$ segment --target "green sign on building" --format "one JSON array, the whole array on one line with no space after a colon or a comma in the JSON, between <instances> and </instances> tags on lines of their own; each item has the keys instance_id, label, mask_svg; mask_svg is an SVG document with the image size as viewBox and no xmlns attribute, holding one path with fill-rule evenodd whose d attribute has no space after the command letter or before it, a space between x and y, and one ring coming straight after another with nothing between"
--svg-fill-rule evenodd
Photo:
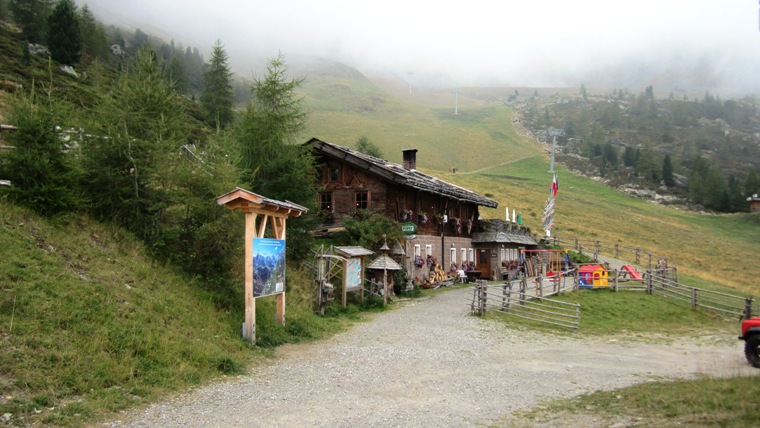
<instances>
[{"instance_id":1,"label":"green sign on building","mask_svg":"<svg viewBox=\"0 0 760 428\"><path fill-rule=\"evenodd\" d=\"M406 222L401 224L402 232L406 235L411 235L416 233L417 231L417 225L411 222Z\"/></svg>"}]
</instances>

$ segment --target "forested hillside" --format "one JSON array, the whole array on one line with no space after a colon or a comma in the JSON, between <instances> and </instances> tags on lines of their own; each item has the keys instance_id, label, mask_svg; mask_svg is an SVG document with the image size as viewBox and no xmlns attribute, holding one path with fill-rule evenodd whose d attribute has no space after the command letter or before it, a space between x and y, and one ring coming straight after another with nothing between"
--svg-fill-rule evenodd
<instances>
[{"instance_id":1,"label":"forested hillside","mask_svg":"<svg viewBox=\"0 0 760 428\"><path fill-rule=\"evenodd\" d=\"M523 123L539 138L550 143L557 139L556 159L571 168L591 177L600 177L608 184L640 195L651 196L655 191L671 197L666 199L669 203L726 212L748 211L746 198L760 191L760 112L757 98L751 95L738 99L722 100L719 95L707 93L698 98L657 97L651 86L638 95L620 89L607 94L592 94L584 86L577 94L513 96L507 101L519 108L523 116Z\"/></svg>"}]
</instances>

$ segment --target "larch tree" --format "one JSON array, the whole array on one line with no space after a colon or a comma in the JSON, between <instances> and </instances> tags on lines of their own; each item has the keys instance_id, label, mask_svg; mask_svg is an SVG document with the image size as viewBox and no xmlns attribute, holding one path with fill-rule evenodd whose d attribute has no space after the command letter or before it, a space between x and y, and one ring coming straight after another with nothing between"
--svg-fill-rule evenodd
<instances>
[{"instance_id":1,"label":"larch tree","mask_svg":"<svg viewBox=\"0 0 760 428\"><path fill-rule=\"evenodd\" d=\"M239 162L246 184L252 191L273 199L293 201L310 209L316 207L316 176L314 156L310 148L305 147L296 141L305 127L307 118L296 92L303 80L299 79L287 80L284 59L282 54L268 63L266 78L254 80L252 87L252 99L242 117L236 133L240 150ZM310 226L306 224L313 219L302 217L291 220L294 225L288 227L288 256L298 258L309 253L310 238L307 231Z\"/></svg>"},{"instance_id":2,"label":"larch tree","mask_svg":"<svg viewBox=\"0 0 760 428\"><path fill-rule=\"evenodd\" d=\"M227 63L228 58L226 53L220 40L217 40L212 51L211 57L206 71L203 76L202 90L200 98L201 105L206 115L207 121L217 129L222 129L233 120L233 97L232 74Z\"/></svg>"},{"instance_id":3,"label":"larch tree","mask_svg":"<svg viewBox=\"0 0 760 428\"><path fill-rule=\"evenodd\" d=\"M54 60L64 64L73 64L79 61L82 45L82 41L76 7L71 0L60 0L56 5L48 20L47 42L51 55Z\"/></svg>"}]
</instances>

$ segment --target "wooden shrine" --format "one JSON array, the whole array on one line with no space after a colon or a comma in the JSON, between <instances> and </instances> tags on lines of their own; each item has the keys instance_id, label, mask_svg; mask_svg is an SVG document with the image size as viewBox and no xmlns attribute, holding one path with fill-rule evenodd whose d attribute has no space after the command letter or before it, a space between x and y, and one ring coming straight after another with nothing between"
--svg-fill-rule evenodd
<instances>
[{"instance_id":1,"label":"wooden shrine","mask_svg":"<svg viewBox=\"0 0 760 428\"><path fill-rule=\"evenodd\" d=\"M253 344L256 340L255 319L255 303L253 281L253 238L264 238L268 224L274 239L286 240L286 218L291 217L298 217L307 212L307 208L291 202L283 202L270 199L241 188L236 189L216 198L217 203L233 210L241 209L245 214L245 321L242 335ZM277 302L277 320L284 326L285 320L285 291L276 294Z\"/></svg>"}]
</instances>

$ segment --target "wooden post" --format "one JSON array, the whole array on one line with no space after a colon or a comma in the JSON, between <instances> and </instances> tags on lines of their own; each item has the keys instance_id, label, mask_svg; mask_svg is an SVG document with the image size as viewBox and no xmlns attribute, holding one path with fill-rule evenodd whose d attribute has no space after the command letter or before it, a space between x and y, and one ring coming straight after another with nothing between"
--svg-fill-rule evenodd
<instances>
[{"instance_id":1,"label":"wooden post","mask_svg":"<svg viewBox=\"0 0 760 428\"><path fill-rule=\"evenodd\" d=\"M244 338L255 344L256 339L255 312L255 299L253 289L253 238L264 238L268 222L275 239L286 240L286 218L291 217L297 217L307 212L306 208L290 202L283 202L272 200L240 188L236 189L216 198L217 203L233 210L239 209L245 213L245 247L244 256L245 276L244 289L245 309L243 334ZM285 321L285 297L284 291L277 294L276 317L279 322L284 325ZM256 221L261 216L258 227Z\"/></svg>"},{"instance_id":2,"label":"wooden post","mask_svg":"<svg viewBox=\"0 0 760 428\"><path fill-rule=\"evenodd\" d=\"M255 344L256 331L255 326L255 299L253 295L253 241L255 229L255 224L257 215L252 212L245 212L245 283L244 287L245 303L245 314L244 319L245 323L244 334L244 338Z\"/></svg>"},{"instance_id":3,"label":"wooden post","mask_svg":"<svg viewBox=\"0 0 760 428\"><path fill-rule=\"evenodd\" d=\"M618 271L616 268L614 271L613 269L614 281L614 291L617 292L618 292Z\"/></svg>"},{"instance_id":4,"label":"wooden post","mask_svg":"<svg viewBox=\"0 0 760 428\"><path fill-rule=\"evenodd\" d=\"M485 317L487 310L487 295L486 282L484 281L479 281L479 286L481 290L482 295L481 293L482 298L481 303L481 315Z\"/></svg>"},{"instance_id":5,"label":"wooden post","mask_svg":"<svg viewBox=\"0 0 760 428\"><path fill-rule=\"evenodd\" d=\"M696 288L692 288L692 309L695 310L696 310L698 306L698 302L697 297L698 299L698 293Z\"/></svg>"}]
</instances>

